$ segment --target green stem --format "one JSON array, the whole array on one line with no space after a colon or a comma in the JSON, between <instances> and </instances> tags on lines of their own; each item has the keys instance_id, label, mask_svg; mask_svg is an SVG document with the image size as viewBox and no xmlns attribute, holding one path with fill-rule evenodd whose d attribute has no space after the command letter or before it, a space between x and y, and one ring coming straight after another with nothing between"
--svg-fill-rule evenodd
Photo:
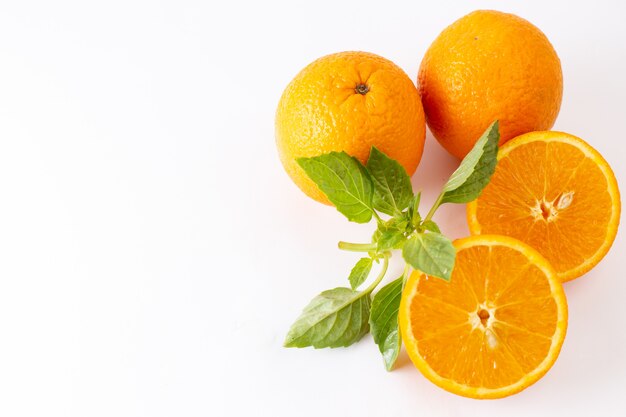
<instances>
[{"instance_id":1,"label":"green stem","mask_svg":"<svg viewBox=\"0 0 626 417\"><path fill-rule=\"evenodd\" d=\"M407 279L410 271L410 265L407 263L405 263L405 266L402 277L403 277L403 282L406 282Z\"/></svg>"},{"instance_id":2,"label":"green stem","mask_svg":"<svg viewBox=\"0 0 626 417\"><path fill-rule=\"evenodd\" d=\"M408 277L410 270L410 265L407 263L405 263L405 266L402 277L402 289L404 289L405 284L408 278Z\"/></svg>"},{"instance_id":3,"label":"green stem","mask_svg":"<svg viewBox=\"0 0 626 417\"><path fill-rule=\"evenodd\" d=\"M383 221L376 211L374 210L372 210L372 212L374 216L379 224L382 223L383 223Z\"/></svg>"},{"instance_id":4,"label":"green stem","mask_svg":"<svg viewBox=\"0 0 626 417\"><path fill-rule=\"evenodd\" d=\"M371 293L382 280L386 274L389 262L390 253L388 252L384 252L383 255L383 265L381 270L379 274L375 280L373 281L371 285L366 288L363 292L364 293Z\"/></svg>"},{"instance_id":5,"label":"green stem","mask_svg":"<svg viewBox=\"0 0 626 417\"><path fill-rule=\"evenodd\" d=\"M435 212L441 204L441 202L445 193L441 192L437 199L431 208L426 216L423 221L425 222L431 219Z\"/></svg>"},{"instance_id":6,"label":"green stem","mask_svg":"<svg viewBox=\"0 0 626 417\"><path fill-rule=\"evenodd\" d=\"M348 251L359 252L368 252L377 250L377 245L374 243L353 243L341 241L338 244L339 249Z\"/></svg>"}]
</instances>

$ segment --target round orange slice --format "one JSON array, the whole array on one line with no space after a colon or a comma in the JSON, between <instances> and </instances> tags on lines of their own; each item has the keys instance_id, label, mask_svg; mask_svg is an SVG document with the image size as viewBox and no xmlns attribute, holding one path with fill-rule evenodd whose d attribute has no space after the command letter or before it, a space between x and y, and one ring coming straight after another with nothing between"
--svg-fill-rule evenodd
<instances>
[{"instance_id":1,"label":"round orange slice","mask_svg":"<svg viewBox=\"0 0 626 417\"><path fill-rule=\"evenodd\" d=\"M615 177L610 167L600 154L580 138L561 132L544 131L524 134L505 144L498 153L498 164L491 180L478 199L467 205L468 224L472 234L500 234L517 238L538 250L552 265L561 281L568 281L583 275L598 263L609 250L616 236L621 210L619 190Z\"/></svg>"},{"instance_id":2,"label":"round orange slice","mask_svg":"<svg viewBox=\"0 0 626 417\"><path fill-rule=\"evenodd\" d=\"M567 305L562 286L549 263L538 252L522 242L509 237L493 235L481 235L460 239L454 242L457 252L456 262L449 282L416 271L408 278L403 291L399 313L399 320L402 338L409 356L417 368L433 383L455 394L479 399L504 397L521 391L541 378L555 362L565 337L567 325Z\"/></svg>"}]
</instances>

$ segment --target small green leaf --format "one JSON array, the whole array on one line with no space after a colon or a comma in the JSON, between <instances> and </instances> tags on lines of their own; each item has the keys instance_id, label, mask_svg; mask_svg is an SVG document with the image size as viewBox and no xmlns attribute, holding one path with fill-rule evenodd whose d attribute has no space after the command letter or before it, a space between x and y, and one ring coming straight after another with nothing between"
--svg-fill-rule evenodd
<instances>
[{"instance_id":1,"label":"small green leaf","mask_svg":"<svg viewBox=\"0 0 626 417\"><path fill-rule=\"evenodd\" d=\"M386 222L379 226L383 231L388 230L397 230L403 232L407 230L409 223L406 212L404 212L390 219Z\"/></svg>"},{"instance_id":2,"label":"small green leaf","mask_svg":"<svg viewBox=\"0 0 626 417\"><path fill-rule=\"evenodd\" d=\"M406 238L402 231L395 229L388 229L390 230L383 231L378 238L377 243L378 244L377 248L379 252L382 252L388 250L401 248L406 240Z\"/></svg>"},{"instance_id":3,"label":"small green leaf","mask_svg":"<svg viewBox=\"0 0 626 417\"><path fill-rule=\"evenodd\" d=\"M407 219L407 214L408 213L404 212L384 222L378 224L378 227L374 233L372 240L373 243L376 243L384 231L385 232L390 231L397 232L406 232L409 225L409 221Z\"/></svg>"},{"instance_id":4,"label":"small green leaf","mask_svg":"<svg viewBox=\"0 0 626 417\"><path fill-rule=\"evenodd\" d=\"M296 159L298 163L312 180L317 184L319 188L335 206L337 210L346 216L348 220L360 223L366 223L370 221L373 213L372 202L374 193L372 180L366 168L355 158L344 152L333 152L316 157Z\"/></svg>"},{"instance_id":5,"label":"small green leaf","mask_svg":"<svg viewBox=\"0 0 626 417\"><path fill-rule=\"evenodd\" d=\"M413 226L416 227L421 221L421 216L419 212L419 207L421 196L421 192L418 192L414 197L411 202L409 206L408 213L409 218Z\"/></svg>"},{"instance_id":6,"label":"small green leaf","mask_svg":"<svg viewBox=\"0 0 626 417\"><path fill-rule=\"evenodd\" d=\"M443 189L444 194L441 203L466 203L472 201L478 197L484 188L489 182L495 170L497 162L497 158L499 135L499 124L496 120L487 129L479 139L471 150L461 162L460 166L456 170L445 185Z\"/></svg>"},{"instance_id":7,"label":"small green leaf","mask_svg":"<svg viewBox=\"0 0 626 417\"><path fill-rule=\"evenodd\" d=\"M369 293L357 292L345 287L338 287L321 293L312 300L304 309L301 315L292 326L288 333L284 343L284 347L304 347L311 346L315 348L340 347L348 346L360 340L369 330L368 316L369 317L371 301Z\"/></svg>"},{"instance_id":8,"label":"small green leaf","mask_svg":"<svg viewBox=\"0 0 626 417\"><path fill-rule=\"evenodd\" d=\"M395 215L399 213L408 206L413 196L412 186L408 175L403 167L396 161L390 158L375 147L372 147L369 158L367 162L367 168L374 182L374 209L389 215Z\"/></svg>"},{"instance_id":9,"label":"small green leaf","mask_svg":"<svg viewBox=\"0 0 626 417\"><path fill-rule=\"evenodd\" d=\"M370 329L375 342L378 346L384 360L385 366L388 371L392 369L400 351L401 343L400 333L398 325L398 314L402 292L403 280L403 276L386 285L374 296L371 307L370 320Z\"/></svg>"},{"instance_id":10,"label":"small green leaf","mask_svg":"<svg viewBox=\"0 0 626 417\"><path fill-rule=\"evenodd\" d=\"M366 258L361 258L352 269L348 279L353 290L358 288L367 278L371 270L373 263L373 259L368 257Z\"/></svg>"},{"instance_id":11,"label":"small green leaf","mask_svg":"<svg viewBox=\"0 0 626 417\"><path fill-rule=\"evenodd\" d=\"M373 232L371 240L372 243L377 243L380 238L380 237L382 234L382 232L380 228L378 228Z\"/></svg>"},{"instance_id":12,"label":"small green leaf","mask_svg":"<svg viewBox=\"0 0 626 417\"><path fill-rule=\"evenodd\" d=\"M429 275L449 280L454 266L456 250L449 239L440 233L416 233L404 244L403 251L403 257L411 266Z\"/></svg>"},{"instance_id":13,"label":"small green leaf","mask_svg":"<svg viewBox=\"0 0 626 417\"><path fill-rule=\"evenodd\" d=\"M431 220L426 220L421 224L421 228L428 231L436 233L441 233L439 226L433 221Z\"/></svg>"},{"instance_id":14,"label":"small green leaf","mask_svg":"<svg viewBox=\"0 0 626 417\"><path fill-rule=\"evenodd\" d=\"M394 218L393 226L398 230L403 232L407 231L407 227L409 226L409 222L406 216L406 212L404 212L404 213L396 218Z\"/></svg>"}]
</instances>

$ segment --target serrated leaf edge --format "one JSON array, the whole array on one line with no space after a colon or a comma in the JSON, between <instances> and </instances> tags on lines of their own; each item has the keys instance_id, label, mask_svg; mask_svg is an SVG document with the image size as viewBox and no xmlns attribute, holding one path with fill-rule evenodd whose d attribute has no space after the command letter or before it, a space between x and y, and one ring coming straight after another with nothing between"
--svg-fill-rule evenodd
<instances>
[{"instance_id":1,"label":"serrated leaf edge","mask_svg":"<svg viewBox=\"0 0 626 417\"><path fill-rule=\"evenodd\" d=\"M423 271L420 266L416 265L404 256L404 248L403 251L403 257L410 265L419 270L429 275L438 277L443 279L449 282L454 265L454 258L452 267L447 271L442 271L435 259L431 253L431 251L427 250L426 246L424 245L424 241L422 237L426 233L417 233L407 240L407 243L413 239L418 239L422 243L421 247L422 249L430 259L432 263L436 266L438 270L437 273ZM445 236L439 233L436 234L442 235L445 239ZM436 233L431 232L430 231L431 235Z\"/></svg>"},{"instance_id":2,"label":"serrated leaf edge","mask_svg":"<svg viewBox=\"0 0 626 417\"><path fill-rule=\"evenodd\" d=\"M310 331L332 315L336 316L333 323L325 333L324 338L328 336L334 327L340 311L358 301L360 310L361 324L359 332L351 343L354 343L362 338L369 328L369 320L362 320L364 303L362 299L367 298L371 307L370 294L365 292L358 292L346 287L337 287L333 289L324 291L313 298L321 296L324 292L334 290L338 288L343 288L357 293L338 307L332 312L325 315L321 318L310 325L306 331L296 337L290 337L293 327L300 319L302 315L311 311L307 309L308 305L303 309L300 315L292 325L288 333L283 347L304 347L311 346L315 348L319 348L330 347L330 348L347 346L350 344L325 345L317 345L313 343L302 345L294 344L294 342L306 336ZM350 318L352 317L352 309L351 307ZM348 318L346 328L350 322Z\"/></svg>"},{"instance_id":3,"label":"serrated leaf edge","mask_svg":"<svg viewBox=\"0 0 626 417\"><path fill-rule=\"evenodd\" d=\"M445 193L453 191L463 186L473 173L476 166L484 153L485 146L488 142L490 137L493 133L494 127L497 132L499 128L499 122L497 119L488 127L476 143L468 155L461 162L459 166L452 174L442 189L442 193ZM480 149L480 152L474 154L471 152L475 149ZM460 183L452 188L452 186L456 181L460 181ZM462 173L464 174L460 177L455 176ZM468 160L468 156L472 158Z\"/></svg>"}]
</instances>

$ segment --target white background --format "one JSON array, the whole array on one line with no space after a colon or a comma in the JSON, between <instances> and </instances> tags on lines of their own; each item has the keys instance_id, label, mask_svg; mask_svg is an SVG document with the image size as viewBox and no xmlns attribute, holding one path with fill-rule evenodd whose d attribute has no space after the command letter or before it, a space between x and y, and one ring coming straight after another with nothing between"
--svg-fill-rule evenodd
<instances>
[{"instance_id":1,"label":"white background","mask_svg":"<svg viewBox=\"0 0 626 417\"><path fill-rule=\"evenodd\" d=\"M402 352L397 370L387 374L370 335L346 350L282 349L284 334L309 299L323 289L345 284L347 273L358 256L337 251L336 241L368 239L372 226L348 223L337 211L308 199L292 184L279 163L274 141L274 110L283 88L302 67L323 54L345 50L367 50L392 59L415 80L420 60L431 41L447 25L473 9L492 8L517 13L539 26L550 38L561 58L565 85L562 110L554 128L582 136L607 158L624 189L626 174L624 119L626 112L626 34L623 2L421 2L257 1L248 3L199 1L100 1L0 2L0 416L431 416L626 415L626 281L623 231L602 263L585 277L566 285L570 309L569 331L559 359L547 376L521 394L498 401L477 401L454 396L427 382ZM412 181L427 207L456 163L428 134L423 160ZM436 218L452 238L467 235L463 206L445 206ZM391 277L400 271L400 264L393 264Z\"/></svg>"}]
</instances>

